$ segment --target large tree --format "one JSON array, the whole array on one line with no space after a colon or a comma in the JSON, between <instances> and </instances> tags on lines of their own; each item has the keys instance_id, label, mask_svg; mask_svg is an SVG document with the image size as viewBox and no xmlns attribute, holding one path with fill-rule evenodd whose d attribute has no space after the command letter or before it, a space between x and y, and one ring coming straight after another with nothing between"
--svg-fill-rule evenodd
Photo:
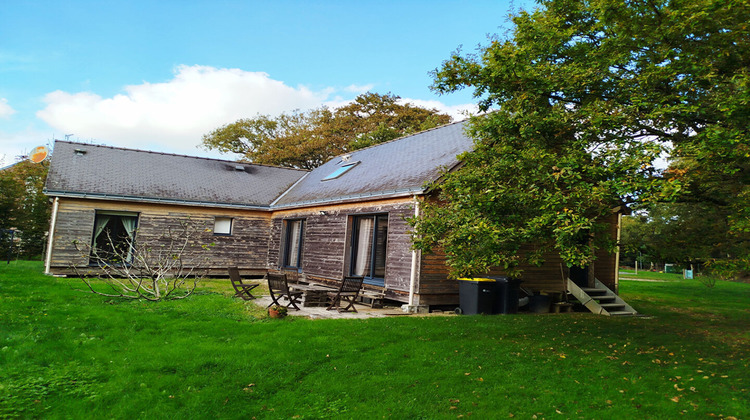
<instances>
[{"instance_id":1,"label":"large tree","mask_svg":"<svg viewBox=\"0 0 750 420\"><path fill-rule=\"evenodd\" d=\"M733 232L750 230L747 215L750 202L750 191L747 187L750 125L750 4L745 0L634 1L610 0L541 0L535 12L522 12L511 18L515 26L509 39L495 39L475 55L457 52L436 71L434 87L441 94L472 87L481 109L489 113L473 120L470 132L476 140L476 150L464 156L464 167L446 176L439 190L444 205L427 204L416 226L416 246L427 251L439 245L445 248L453 275L476 274L498 264L513 272L522 261L538 262L542 252L557 251L569 266L591 264L596 249L615 245L600 234L609 211L623 203L668 201L689 197L733 209L727 220ZM683 160L666 174L654 169L653 162L664 150Z\"/></svg>"},{"instance_id":2,"label":"large tree","mask_svg":"<svg viewBox=\"0 0 750 420\"><path fill-rule=\"evenodd\" d=\"M251 162L307 169L315 168L334 156L393 139L405 135L449 123L452 118L434 109L427 109L398 101L400 97L390 94L366 93L358 96L351 104L335 109L324 107L302 112L283 113L276 117L264 115L237 121L219 128L203 136L203 146L208 149L214 149L224 152L239 154Z\"/></svg>"},{"instance_id":3,"label":"large tree","mask_svg":"<svg viewBox=\"0 0 750 420\"><path fill-rule=\"evenodd\" d=\"M22 161L10 167L0 171L0 228L5 234L0 245L0 252L5 252L9 244L7 233L9 229L17 230L17 237L22 240L15 244L19 247L15 250L20 256L28 258L40 256L44 247L45 236L49 223L50 208L47 197L42 193L48 170L48 162L36 163Z\"/></svg>"}]
</instances>

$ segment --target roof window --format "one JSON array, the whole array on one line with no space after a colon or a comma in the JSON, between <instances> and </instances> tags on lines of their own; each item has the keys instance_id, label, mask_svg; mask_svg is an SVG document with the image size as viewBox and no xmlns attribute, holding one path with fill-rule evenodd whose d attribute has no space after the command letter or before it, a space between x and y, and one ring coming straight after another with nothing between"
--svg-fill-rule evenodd
<instances>
[{"instance_id":1,"label":"roof window","mask_svg":"<svg viewBox=\"0 0 750 420\"><path fill-rule=\"evenodd\" d=\"M333 172L327 176L322 179L322 181L330 180L335 179L341 176L347 172L355 166L361 162L353 162L351 163L347 163L339 167Z\"/></svg>"}]
</instances>

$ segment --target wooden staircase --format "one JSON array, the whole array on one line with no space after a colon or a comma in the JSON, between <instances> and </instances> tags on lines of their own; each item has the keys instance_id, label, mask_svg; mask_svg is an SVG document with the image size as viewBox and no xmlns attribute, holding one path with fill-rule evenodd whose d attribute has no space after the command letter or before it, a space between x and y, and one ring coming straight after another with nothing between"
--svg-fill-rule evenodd
<instances>
[{"instance_id":1,"label":"wooden staircase","mask_svg":"<svg viewBox=\"0 0 750 420\"><path fill-rule=\"evenodd\" d=\"M575 284L572 280L568 279L567 286L570 293L593 313L609 316L630 316L637 315L637 311L628 304L606 286L597 279L595 279L595 287L581 287Z\"/></svg>"}]
</instances>

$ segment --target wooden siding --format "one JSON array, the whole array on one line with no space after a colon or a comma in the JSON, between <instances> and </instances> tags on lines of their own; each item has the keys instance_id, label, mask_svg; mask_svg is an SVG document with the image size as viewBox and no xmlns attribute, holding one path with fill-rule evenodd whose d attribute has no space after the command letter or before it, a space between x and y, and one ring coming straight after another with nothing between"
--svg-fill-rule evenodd
<instances>
[{"instance_id":1,"label":"wooden siding","mask_svg":"<svg viewBox=\"0 0 750 420\"><path fill-rule=\"evenodd\" d=\"M421 258L418 289L418 304L423 305L458 304L458 282L448 278L448 271L445 254L439 251L429 254L422 254ZM565 290L561 268L562 261L559 255L555 253L548 253L543 256L545 263L539 267L528 265L519 266L523 271L521 278L523 287L532 291L561 292ZM596 252L597 258L594 264L594 271L597 278L610 288L614 287L616 276L616 254L600 250ZM616 239L617 231L617 214L613 213L609 232L606 233ZM486 275L500 276L506 274L500 269L494 269Z\"/></svg>"},{"instance_id":2,"label":"wooden siding","mask_svg":"<svg viewBox=\"0 0 750 420\"><path fill-rule=\"evenodd\" d=\"M274 213L269 244L269 266L280 267L283 253L283 220L294 219L305 219L303 242L301 274L310 280L336 282L349 271L351 220L353 216L364 214L388 214L388 239L386 257L385 289L386 294L403 301L408 300L408 294L411 269L411 244L408 225L406 218L412 216L414 203L411 198L305 208L300 210L289 210Z\"/></svg>"},{"instance_id":3,"label":"wooden siding","mask_svg":"<svg viewBox=\"0 0 750 420\"><path fill-rule=\"evenodd\" d=\"M231 210L185 206L175 206L141 203L70 199L61 198L59 207L52 252L51 269L52 273L67 273L70 265L84 266L88 265L88 259L77 252L73 244L74 239L86 245L91 244L96 210L130 212L139 214L136 243L158 243L162 235L170 228L174 229L180 227L180 221L186 221L200 230L191 245L193 251L184 256L189 265L208 258L207 267L217 274L224 273L227 266L236 265L246 271L265 270L267 264L270 221L270 214L266 212ZM233 218L232 234L228 236L213 235L213 223L216 216ZM206 249L200 247L208 244L214 244Z\"/></svg>"}]
</instances>

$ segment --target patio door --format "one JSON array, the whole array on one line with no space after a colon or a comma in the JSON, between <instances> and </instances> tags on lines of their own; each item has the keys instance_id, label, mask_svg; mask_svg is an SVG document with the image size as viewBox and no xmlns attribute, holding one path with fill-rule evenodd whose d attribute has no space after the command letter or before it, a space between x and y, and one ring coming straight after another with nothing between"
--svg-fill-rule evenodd
<instances>
[{"instance_id":1,"label":"patio door","mask_svg":"<svg viewBox=\"0 0 750 420\"><path fill-rule=\"evenodd\" d=\"M388 225L388 214L383 214L356 216L353 219L351 245L350 275L361 276L365 277L365 283L384 287L386 260Z\"/></svg>"}]
</instances>

